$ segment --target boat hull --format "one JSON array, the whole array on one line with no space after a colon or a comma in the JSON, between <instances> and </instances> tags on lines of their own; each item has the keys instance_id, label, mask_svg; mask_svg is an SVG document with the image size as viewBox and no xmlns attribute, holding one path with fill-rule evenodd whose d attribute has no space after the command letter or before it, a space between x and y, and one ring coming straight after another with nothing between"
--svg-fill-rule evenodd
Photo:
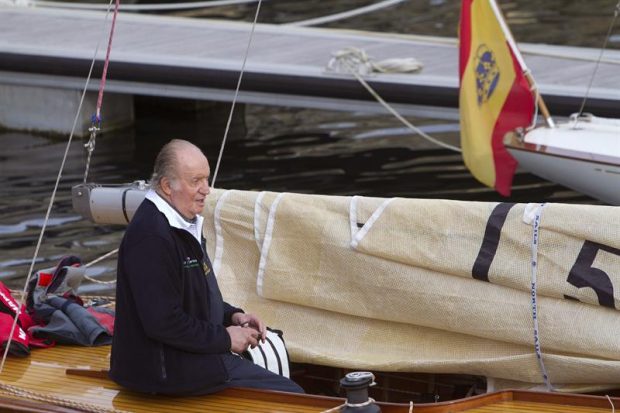
<instances>
[{"instance_id":1,"label":"boat hull","mask_svg":"<svg viewBox=\"0 0 620 413\"><path fill-rule=\"evenodd\" d=\"M552 155L543 152L518 148L508 148L511 155L517 159L521 167L534 174L549 181L557 183L612 205L620 205L620 166L617 166L558 155Z\"/></svg>"},{"instance_id":2,"label":"boat hull","mask_svg":"<svg viewBox=\"0 0 620 413\"><path fill-rule=\"evenodd\" d=\"M589 116L554 128L540 127L528 132L523 138L514 133L508 134L504 142L511 155L516 158L522 168L549 181L555 182L613 205L620 205L620 122Z\"/></svg>"}]
</instances>

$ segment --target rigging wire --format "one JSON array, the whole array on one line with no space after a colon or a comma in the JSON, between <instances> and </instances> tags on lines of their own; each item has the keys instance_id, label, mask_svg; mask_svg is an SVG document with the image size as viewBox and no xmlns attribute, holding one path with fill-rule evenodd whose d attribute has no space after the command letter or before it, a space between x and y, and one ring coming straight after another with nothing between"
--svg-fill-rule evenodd
<instances>
[{"instance_id":1,"label":"rigging wire","mask_svg":"<svg viewBox=\"0 0 620 413\"><path fill-rule=\"evenodd\" d=\"M602 59L604 53L607 47L608 42L611 36L611 33L618 17L620 13L620 2L619 0L615 7L614 11L614 15L610 24L602 47L600 51L599 56L596 62L594 70L591 77L585 94L580 108L578 114L576 118L578 119L582 114L589 96L590 91L594 80Z\"/></svg>"},{"instance_id":2,"label":"rigging wire","mask_svg":"<svg viewBox=\"0 0 620 413\"><path fill-rule=\"evenodd\" d=\"M250 33L243 61L231 106L223 138L215 168L211 184L211 187L215 187L215 184L221 161L227 138L229 132L233 114L238 96L241 83L245 69L255 30L262 2L262 0L259 0Z\"/></svg>"},{"instance_id":3,"label":"rigging wire","mask_svg":"<svg viewBox=\"0 0 620 413\"><path fill-rule=\"evenodd\" d=\"M98 43L96 47L79 103L65 150L59 170L47 209L29 269L26 275L26 279L17 310L5 348L3 356L0 362L0 373L2 372L8 353L19 314L23 308L27 287L30 280L46 228L62 174L69 150L75 131L88 86L99 49L102 36L100 36ZM102 29L103 34L110 12L113 0L110 0Z\"/></svg>"},{"instance_id":4,"label":"rigging wire","mask_svg":"<svg viewBox=\"0 0 620 413\"><path fill-rule=\"evenodd\" d=\"M101 110L108 68L111 49L115 26L120 4L120 0L116 0L115 6L108 43L102 74L96 106L96 111L92 118L92 123L89 129L90 133L89 141L84 145L88 152L83 182L86 183L90 165L92 154L95 148L96 136L97 132L101 129Z\"/></svg>"}]
</instances>

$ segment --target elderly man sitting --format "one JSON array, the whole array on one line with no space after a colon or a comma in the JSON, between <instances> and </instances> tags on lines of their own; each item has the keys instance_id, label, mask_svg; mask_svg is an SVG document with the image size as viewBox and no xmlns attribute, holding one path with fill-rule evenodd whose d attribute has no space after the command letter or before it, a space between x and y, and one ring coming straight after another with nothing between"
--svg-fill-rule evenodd
<instances>
[{"instance_id":1,"label":"elderly man sitting","mask_svg":"<svg viewBox=\"0 0 620 413\"><path fill-rule=\"evenodd\" d=\"M185 395L207 394L229 387L247 387L295 392L304 392L294 381L265 370L238 355L265 337L265 325L259 318L223 301L205 246L201 213L210 190L208 181L210 173L208 160L199 148L186 140L172 140L162 148L156 159L151 183L152 187L127 228L119 250L116 300L116 317L111 360L110 377L119 384L133 390L150 393Z\"/></svg>"}]
</instances>

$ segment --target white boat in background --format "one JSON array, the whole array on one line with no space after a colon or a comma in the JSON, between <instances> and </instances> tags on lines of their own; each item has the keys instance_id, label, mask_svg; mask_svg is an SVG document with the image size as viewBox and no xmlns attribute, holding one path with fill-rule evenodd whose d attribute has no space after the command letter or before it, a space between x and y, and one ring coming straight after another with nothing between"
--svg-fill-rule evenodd
<instances>
[{"instance_id":1,"label":"white boat in background","mask_svg":"<svg viewBox=\"0 0 620 413\"><path fill-rule=\"evenodd\" d=\"M575 114L566 122L556 124L552 119L537 91L536 85L494 0L486 2L463 0L462 7L460 33L460 92L459 107L461 118L461 139L465 163L476 178L504 195L509 195L512 178L517 165L534 174L614 205L620 205L620 119L601 118L588 114ZM545 125L536 125L538 108L546 120Z\"/></svg>"},{"instance_id":2,"label":"white boat in background","mask_svg":"<svg viewBox=\"0 0 620 413\"><path fill-rule=\"evenodd\" d=\"M586 115L572 121L558 125L554 128L544 127L535 128L524 135L510 134L504 142L509 151L518 161L523 168L543 178L563 185L613 205L620 205L620 120L600 118L590 115Z\"/></svg>"}]
</instances>

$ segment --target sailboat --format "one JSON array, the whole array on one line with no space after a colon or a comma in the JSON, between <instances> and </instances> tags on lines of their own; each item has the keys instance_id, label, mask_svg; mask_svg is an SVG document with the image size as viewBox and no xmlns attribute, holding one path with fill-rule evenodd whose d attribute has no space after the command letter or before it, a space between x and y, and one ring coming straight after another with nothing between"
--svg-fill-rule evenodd
<instances>
[{"instance_id":1,"label":"sailboat","mask_svg":"<svg viewBox=\"0 0 620 413\"><path fill-rule=\"evenodd\" d=\"M224 296L234 297L235 304L259 313L271 325L283 330L291 359L302 364L377 371L464 374L486 377L487 389L501 391L456 402L433 403L429 405L379 404L383 412L510 411L586 412L607 411L620 404L617 398L506 390L511 387L569 392L609 391L620 383L620 346L618 342L620 298L620 212L616 207L598 205L522 204L308 195L214 189L203 212L208 249ZM64 347L34 351L28 359L10 359L0 380L0 389L9 399L0 399L0 407L17 411L55 411L55 404L80 411L269 411L321 412L348 407L342 399L235 389L216 395L193 398L166 398L127 392L107 379L108 348ZM75 209L98 224L123 224L130 221L148 186L140 182L125 187L83 184L73 189ZM463 7L494 6L493 0L464 0ZM497 86L488 89L487 101L491 101L501 89ZM533 110L527 122L506 132L530 126Z\"/></svg>"},{"instance_id":2,"label":"sailboat","mask_svg":"<svg viewBox=\"0 0 620 413\"><path fill-rule=\"evenodd\" d=\"M524 60L496 3L469 0L462 3L460 31L460 89L459 102L461 125L461 140L465 164L479 181L505 195L509 195L513 175L518 165L534 174L591 196L612 205L620 205L620 119L602 118L579 112L565 122L557 123L552 119L537 89L535 81ZM540 110L545 120L544 125L536 125L536 114Z\"/></svg>"}]
</instances>

